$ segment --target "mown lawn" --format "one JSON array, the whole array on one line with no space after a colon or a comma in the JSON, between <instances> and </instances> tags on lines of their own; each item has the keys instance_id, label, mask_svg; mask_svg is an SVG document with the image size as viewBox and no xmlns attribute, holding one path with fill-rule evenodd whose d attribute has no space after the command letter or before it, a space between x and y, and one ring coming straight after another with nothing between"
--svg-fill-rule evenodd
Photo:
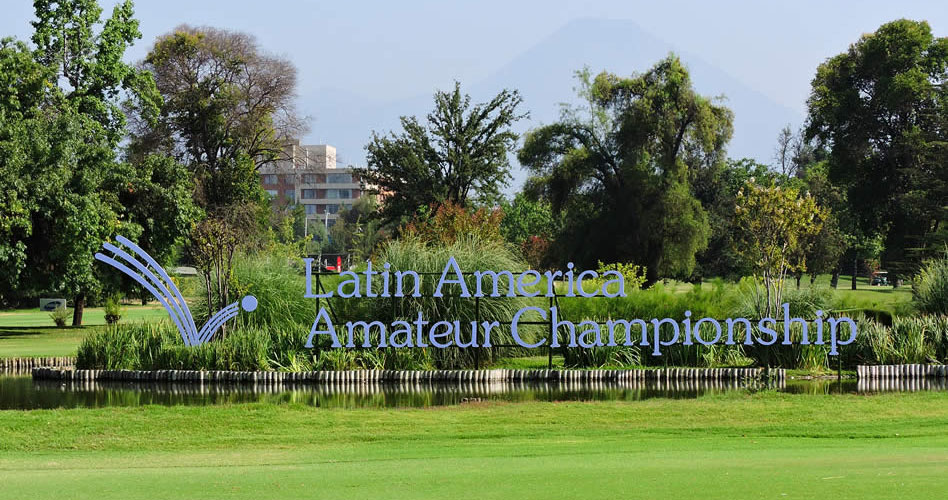
<instances>
[{"instance_id":1,"label":"mown lawn","mask_svg":"<svg viewBox=\"0 0 948 500\"><path fill-rule=\"evenodd\" d=\"M29 309L0 311L0 358L15 357L73 356L81 340L92 331L105 325L103 308L88 308L84 311L83 328L56 328L48 313L37 309ZM132 305L124 307L122 322L161 321L167 319L167 314L161 305Z\"/></svg>"},{"instance_id":2,"label":"mown lawn","mask_svg":"<svg viewBox=\"0 0 948 500\"><path fill-rule=\"evenodd\" d=\"M154 407L0 412L0 482L3 498L163 499L168 498L692 498L704 499L811 498L855 499L878 498L947 498L948 486L948 393L827 396L762 393L718 395L691 400L660 399L637 402L491 404L404 410L329 410L293 405L249 405L202 407Z\"/></svg>"}]
</instances>

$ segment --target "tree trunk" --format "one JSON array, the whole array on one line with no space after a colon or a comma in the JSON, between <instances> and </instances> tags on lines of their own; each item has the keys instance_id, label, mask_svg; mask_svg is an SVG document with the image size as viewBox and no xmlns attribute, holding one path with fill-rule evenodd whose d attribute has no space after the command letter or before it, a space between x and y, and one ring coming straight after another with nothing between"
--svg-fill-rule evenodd
<instances>
[{"instance_id":1,"label":"tree trunk","mask_svg":"<svg viewBox=\"0 0 948 500\"><path fill-rule=\"evenodd\" d=\"M815 274L810 274L810 286L813 287L817 278L817 275Z\"/></svg>"},{"instance_id":2,"label":"tree trunk","mask_svg":"<svg viewBox=\"0 0 948 500\"><path fill-rule=\"evenodd\" d=\"M659 279L659 274L658 270L661 263L661 256L660 252L653 252L649 257L646 272L646 280L642 288L648 288L655 284Z\"/></svg>"},{"instance_id":3,"label":"tree trunk","mask_svg":"<svg viewBox=\"0 0 948 500\"><path fill-rule=\"evenodd\" d=\"M857 290L858 259L853 259L853 265L851 283L851 290Z\"/></svg>"},{"instance_id":4,"label":"tree trunk","mask_svg":"<svg viewBox=\"0 0 948 500\"><path fill-rule=\"evenodd\" d=\"M833 271L832 274L831 282L831 286L833 289L837 289L839 280L840 273L840 269L838 265L837 266Z\"/></svg>"},{"instance_id":5,"label":"tree trunk","mask_svg":"<svg viewBox=\"0 0 948 500\"><path fill-rule=\"evenodd\" d=\"M801 286L801 281L803 274L799 272L797 272L795 277L796 285L796 289L799 290Z\"/></svg>"},{"instance_id":6,"label":"tree trunk","mask_svg":"<svg viewBox=\"0 0 948 500\"><path fill-rule=\"evenodd\" d=\"M82 322L83 315L85 303L85 294L78 294L74 299L74 306L73 313L72 326L75 327L81 326Z\"/></svg>"}]
</instances>

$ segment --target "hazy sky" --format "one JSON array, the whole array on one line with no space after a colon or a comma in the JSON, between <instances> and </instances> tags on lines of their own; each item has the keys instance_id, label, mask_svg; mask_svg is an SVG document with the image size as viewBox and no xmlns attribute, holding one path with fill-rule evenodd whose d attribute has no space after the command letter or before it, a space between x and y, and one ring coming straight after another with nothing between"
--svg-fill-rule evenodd
<instances>
[{"instance_id":1,"label":"hazy sky","mask_svg":"<svg viewBox=\"0 0 948 500\"><path fill-rule=\"evenodd\" d=\"M633 20L650 33L717 66L781 104L803 113L810 80L818 63L843 50L862 33L873 31L882 23L900 17L928 20L939 37L948 33L948 2L886 1L825 1L756 2L708 1L676 2L604 1L600 2L492 0L450 3L442 1L310 2L243 0L138 1L136 9L144 36L129 55L140 60L155 37L180 24L208 25L251 32L266 50L287 56L299 67L300 93L309 94L324 86L362 94L369 100L387 101L431 93L436 88L446 88L455 78L467 84L476 83L571 20L584 17ZM32 2L3 0L0 34L27 38L31 30ZM110 9L114 1L104 0L99 3Z\"/></svg>"}]
</instances>

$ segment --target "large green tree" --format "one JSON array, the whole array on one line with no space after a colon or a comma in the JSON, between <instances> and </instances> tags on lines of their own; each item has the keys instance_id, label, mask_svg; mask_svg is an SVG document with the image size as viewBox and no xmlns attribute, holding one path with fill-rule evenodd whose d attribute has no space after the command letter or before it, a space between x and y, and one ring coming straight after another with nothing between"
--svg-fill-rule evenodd
<instances>
[{"instance_id":1,"label":"large green tree","mask_svg":"<svg viewBox=\"0 0 948 500\"><path fill-rule=\"evenodd\" d=\"M808 136L817 138L829 148L829 174L831 181L845 187L850 210L862 234L882 233L885 250L883 257L890 264L917 260L922 255L913 255L913 249L925 247L930 236L939 233L943 223L943 207L948 205L948 76L948 38L934 38L928 23L902 19L885 24L875 32L863 36L845 52L829 59L818 67L808 102L809 114Z\"/></svg>"},{"instance_id":2,"label":"large green tree","mask_svg":"<svg viewBox=\"0 0 948 500\"><path fill-rule=\"evenodd\" d=\"M520 162L533 173L527 190L548 200L556 212L565 212L566 224L556 247L586 267L595 266L598 260L609 262L631 261L647 267L647 285L664 276L689 276L695 266L695 255L708 244L709 226L707 214L690 189L690 169L705 168L722 160L732 132L732 112L694 91L689 73L674 54L643 73L626 78L603 72L592 79L588 71L580 72L580 95L586 100L586 107L566 108L559 122L530 131L519 154Z\"/></svg>"},{"instance_id":3,"label":"large green tree","mask_svg":"<svg viewBox=\"0 0 948 500\"><path fill-rule=\"evenodd\" d=\"M30 171L35 167L34 160L37 152L46 148L45 134L49 130L45 125L48 121L41 111L40 106L45 100L47 93L47 82L53 77L48 68L36 62L30 49L26 44L9 39L3 39L0 43L0 304L4 304L16 298L28 256L27 242L32 233L32 213L34 204Z\"/></svg>"},{"instance_id":4,"label":"large green tree","mask_svg":"<svg viewBox=\"0 0 948 500\"><path fill-rule=\"evenodd\" d=\"M371 141L366 147L368 155L367 168L359 170L360 176L382 199L382 214L388 222L400 222L411 217L419 208L449 202L465 206L472 201L495 202L510 176L510 166L507 156L515 147L518 136L510 126L527 115L518 111L522 99L517 91L503 90L486 103L472 104L470 96L461 93L460 84L456 83L452 92L437 91L434 96L435 107L422 124L415 116L401 118L403 132L384 136L374 133Z\"/></svg>"},{"instance_id":5,"label":"large green tree","mask_svg":"<svg viewBox=\"0 0 948 500\"><path fill-rule=\"evenodd\" d=\"M157 39L139 68L152 73L164 103L157 121L141 119L139 113L133 113L133 150L141 153L158 152L171 155L189 167L198 183L197 199L208 209L251 201L261 202L263 198L256 170L262 165L285 157L287 140L298 137L305 129L305 123L295 112L296 70L289 60L262 52L253 35L214 28L182 25Z\"/></svg>"},{"instance_id":6,"label":"large green tree","mask_svg":"<svg viewBox=\"0 0 948 500\"><path fill-rule=\"evenodd\" d=\"M53 85L41 110L47 121L43 148L33 160L38 162L34 171L34 206L31 237L27 244L32 250L26 268L31 274L29 283L47 290L71 295L74 301L73 325L81 324L86 298L100 286L93 267L93 255L102 242L121 229L121 208L115 192L105 188L117 162L115 153L123 135L126 121L118 100L123 92L133 94L146 110L158 102L141 80L148 78L122 61L126 49L140 36L130 1L117 5L109 18L101 20L102 10L94 0L72 0L52 1L38 0L34 3L36 19L33 23L36 60L51 71ZM137 238L139 230L128 227L126 232Z\"/></svg>"},{"instance_id":7,"label":"large green tree","mask_svg":"<svg viewBox=\"0 0 948 500\"><path fill-rule=\"evenodd\" d=\"M129 99L145 115L155 116L160 101L149 75L121 62L126 49L140 36L130 1L117 5L108 19L101 19L102 9L92 0L35 1L34 49L7 40L0 47L0 79L6 84L0 94L0 176L13 180L4 191L4 211L16 216L0 228L10 238L2 244L2 280L7 296L22 300L40 294L62 294L74 299L73 325L80 325L86 300L102 287L93 256L102 243L119 233L136 240L147 234L143 244L158 255L184 224L181 210L188 206L187 189L180 189L180 177L153 163L124 163L118 159L126 123L120 101Z\"/></svg>"},{"instance_id":8,"label":"large green tree","mask_svg":"<svg viewBox=\"0 0 948 500\"><path fill-rule=\"evenodd\" d=\"M550 204L545 200L534 200L521 192L516 194L512 200L503 200L500 207L504 214L501 223L501 231L507 241L518 246L531 237L541 237L545 239L551 238L557 230L558 220L554 217Z\"/></svg>"}]
</instances>

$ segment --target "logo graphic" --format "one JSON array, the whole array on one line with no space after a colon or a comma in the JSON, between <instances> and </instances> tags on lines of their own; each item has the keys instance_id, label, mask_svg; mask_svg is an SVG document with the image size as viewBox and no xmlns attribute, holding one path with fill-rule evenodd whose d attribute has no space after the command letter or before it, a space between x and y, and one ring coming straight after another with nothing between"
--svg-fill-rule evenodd
<instances>
[{"instance_id":1,"label":"logo graphic","mask_svg":"<svg viewBox=\"0 0 948 500\"><path fill-rule=\"evenodd\" d=\"M95 254L96 259L112 266L135 280L143 286L162 304L177 327L186 345L193 346L208 342L219 328L227 321L237 316L240 308L249 312L257 308L257 299L252 295L244 296L240 301L240 307L236 301L216 313L198 330L189 309L180 292L167 273L156 261L137 245L123 236L117 236L117 242L145 261L144 264L124 249L107 242L102 246L111 256L100 253Z\"/></svg>"}]
</instances>

